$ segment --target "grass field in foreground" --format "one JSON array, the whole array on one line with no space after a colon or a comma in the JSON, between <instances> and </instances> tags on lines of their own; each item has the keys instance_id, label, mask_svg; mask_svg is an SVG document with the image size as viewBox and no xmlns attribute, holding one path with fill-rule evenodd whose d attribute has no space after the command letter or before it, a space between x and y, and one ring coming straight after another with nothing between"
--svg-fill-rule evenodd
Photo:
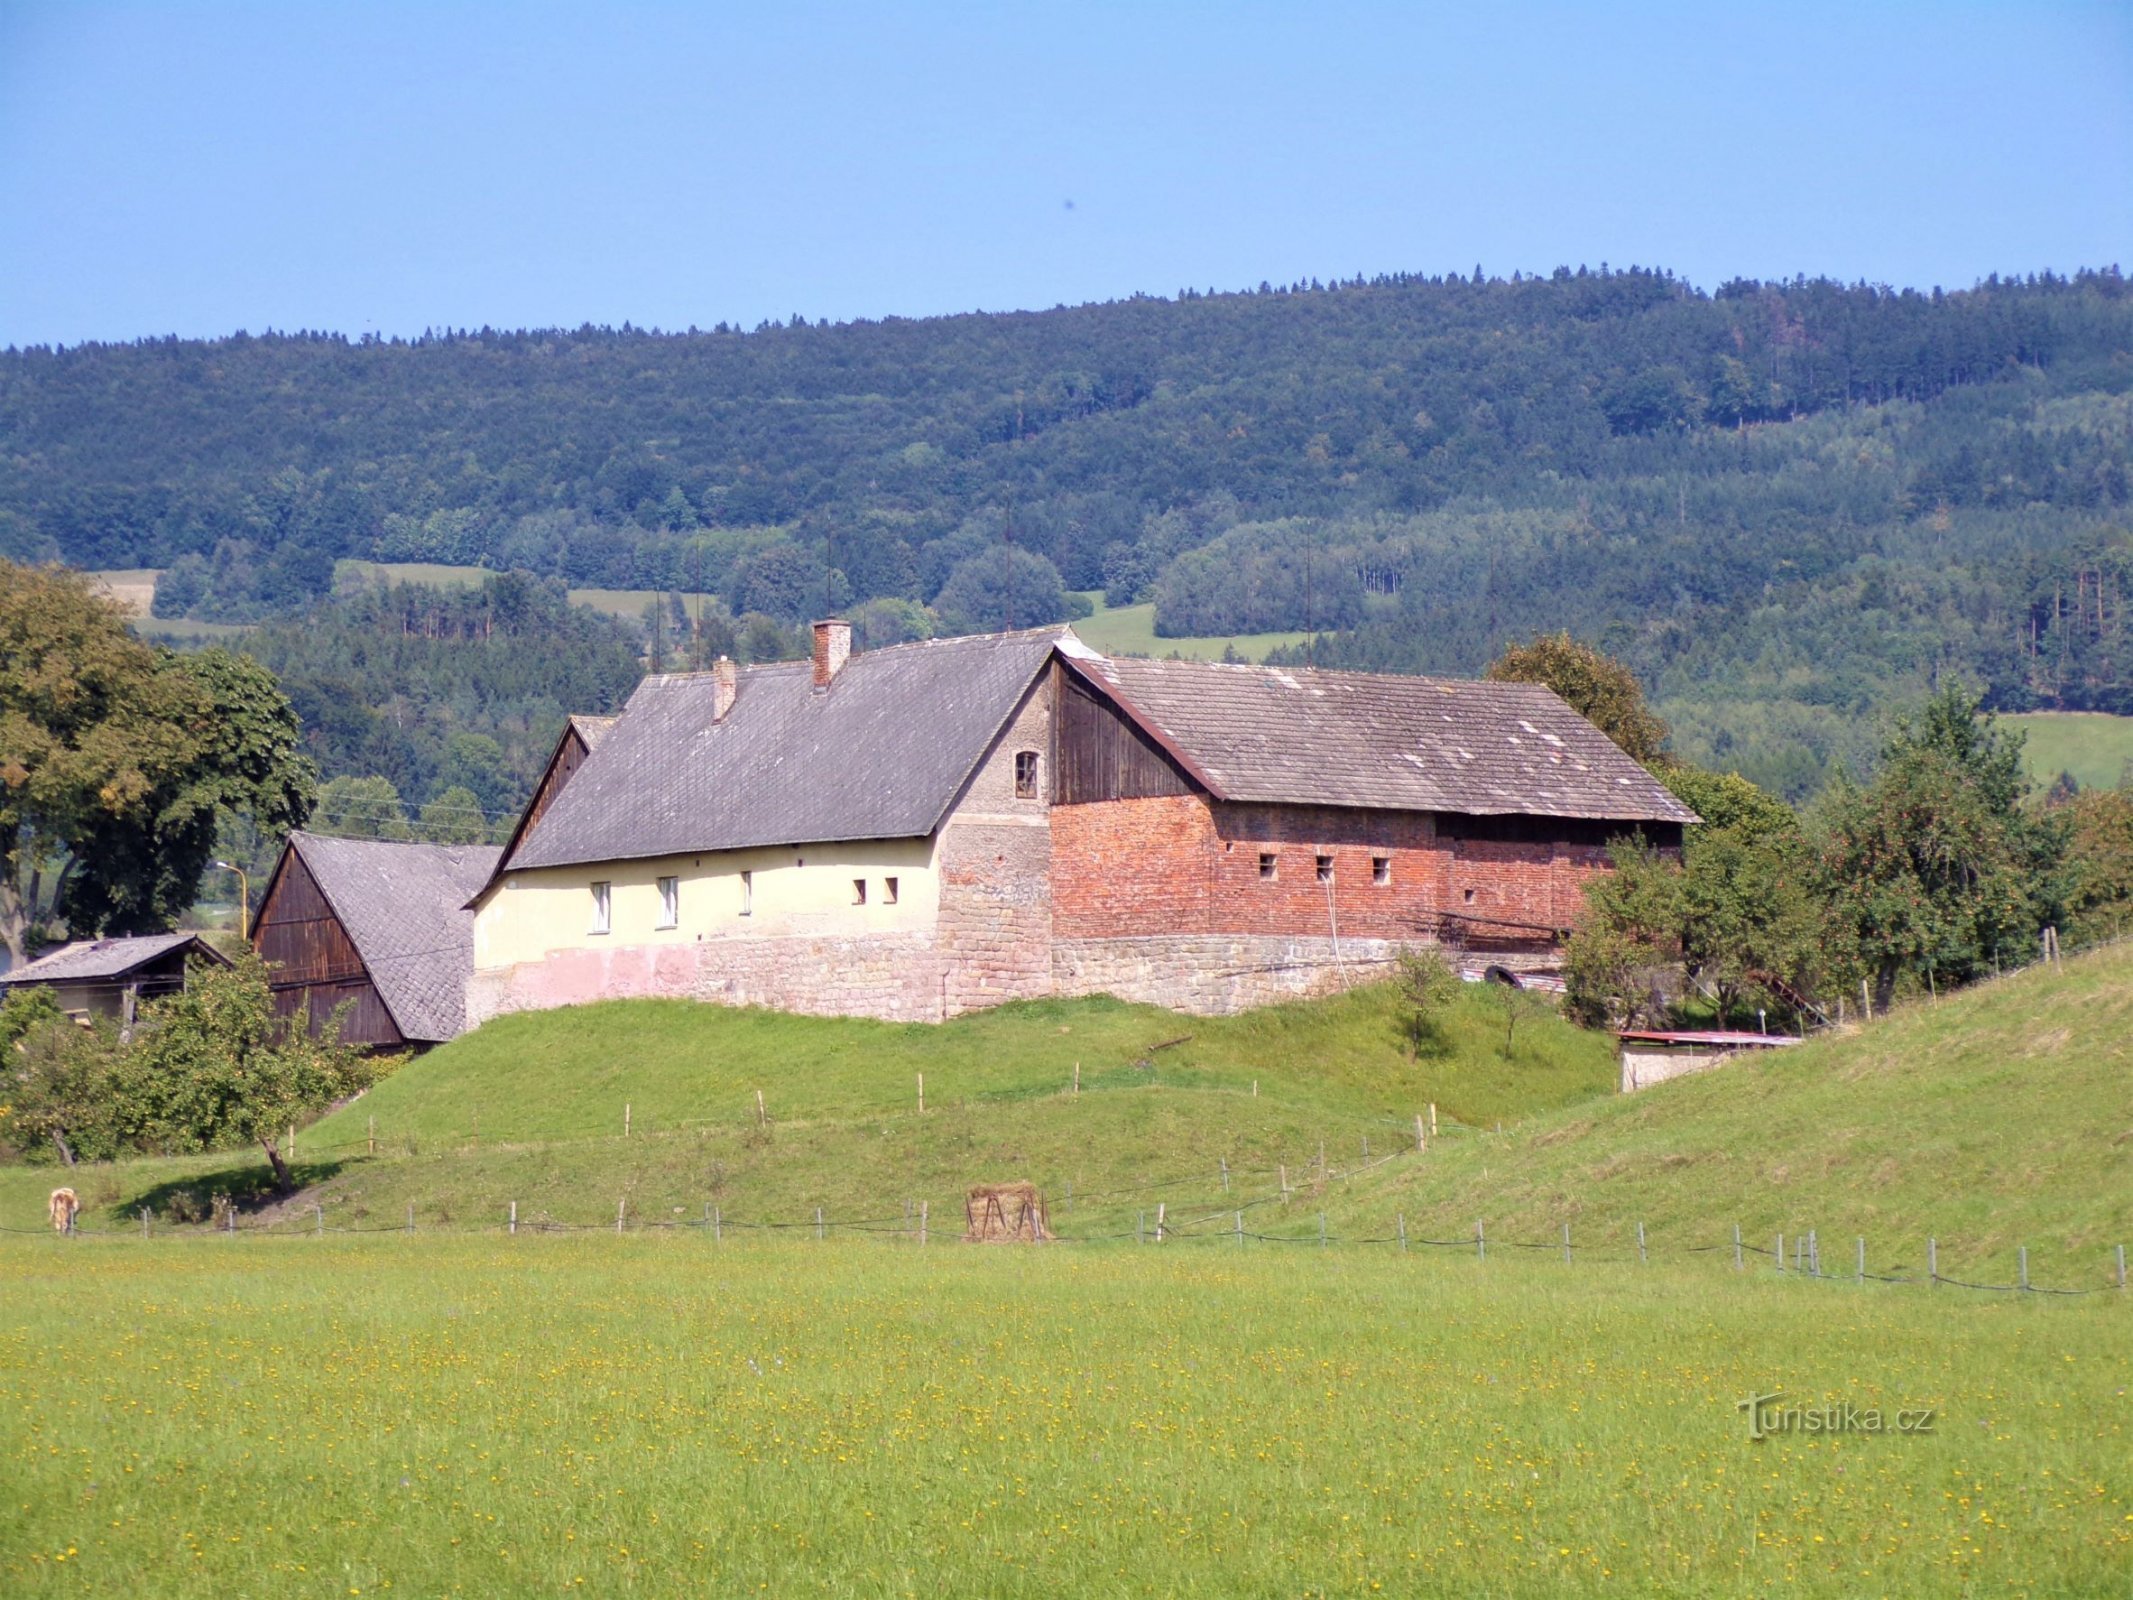
<instances>
[{"instance_id":1,"label":"grass field in foreground","mask_svg":"<svg viewBox=\"0 0 2133 1600\"><path fill-rule=\"evenodd\" d=\"M2133 765L2133 718L2100 713L2034 713L2002 716L1998 720L2003 726L2026 734L2025 763L2031 778L2040 785L2049 785L2061 771L2071 772L2082 788L2113 788Z\"/></svg>"},{"instance_id":2,"label":"grass field in foreground","mask_svg":"<svg viewBox=\"0 0 2133 1600\"><path fill-rule=\"evenodd\" d=\"M279 1596L581 1593L1088 1596L2121 1593L2133 1551L2128 1475L2133 1346L2118 1296L2040 1303L1788 1281L1716 1267L1587 1274L1544 1260L1471 1261L1260 1246L1021 1250L524 1237L513 1240L8 1241L0 1246L0 1588L11 1595ZM1792 1404L1881 1410L1886 1432L1749 1438L1738 1399L1779 1390ZM1931 1408L1932 1432L1896 1434L1897 1409Z\"/></svg>"}]
</instances>

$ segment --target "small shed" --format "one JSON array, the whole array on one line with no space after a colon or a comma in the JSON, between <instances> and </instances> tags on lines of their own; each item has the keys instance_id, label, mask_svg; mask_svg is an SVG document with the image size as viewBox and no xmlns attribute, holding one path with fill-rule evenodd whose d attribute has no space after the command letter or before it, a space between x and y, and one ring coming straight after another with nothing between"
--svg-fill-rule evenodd
<instances>
[{"instance_id":1,"label":"small shed","mask_svg":"<svg viewBox=\"0 0 2133 1600\"><path fill-rule=\"evenodd\" d=\"M501 853L495 846L342 839L292 832L267 886L252 938L268 969L278 1015L307 1013L315 1029L346 1003L342 1041L371 1048L394 1049L444 1042L464 1030L464 987L472 965L473 917L464 904L491 877Z\"/></svg>"},{"instance_id":2,"label":"small shed","mask_svg":"<svg viewBox=\"0 0 2133 1600\"><path fill-rule=\"evenodd\" d=\"M1631 1030L1617 1033L1621 1093L1629 1093L1672 1078L1699 1073L1725 1063L1738 1053L1791 1046L1801 1041L1792 1036L1718 1030L1657 1031Z\"/></svg>"},{"instance_id":3,"label":"small shed","mask_svg":"<svg viewBox=\"0 0 2133 1600\"><path fill-rule=\"evenodd\" d=\"M50 987L59 1006L79 1022L109 1019L130 1027L139 1002L184 989L188 960L196 956L226 967L230 962L193 932L75 941L51 951L0 978L0 988Z\"/></svg>"}]
</instances>

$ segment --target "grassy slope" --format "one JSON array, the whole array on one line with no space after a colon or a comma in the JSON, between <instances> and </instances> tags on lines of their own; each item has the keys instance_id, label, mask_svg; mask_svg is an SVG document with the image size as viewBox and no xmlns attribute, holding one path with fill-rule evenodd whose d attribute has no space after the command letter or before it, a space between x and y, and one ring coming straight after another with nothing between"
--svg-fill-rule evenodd
<instances>
[{"instance_id":1,"label":"grassy slope","mask_svg":"<svg viewBox=\"0 0 2133 1600\"><path fill-rule=\"evenodd\" d=\"M1083 595L1097 608L1092 615L1073 624L1078 634L1095 649L1110 653L1164 657L1174 654L1190 659L1220 660L1228 647L1246 659L1261 660L1275 647L1300 645L1307 636L1301 631L1197 637L1158 637L1154 631L1154 604L1148 603L1116 608L1107 607L1100 590Z\"/></svg>"},{"instance_id":2,"label":"grassy slope","mask_svg":"<svg viewBox=\"0 0 2133 1600\"><path fill-rule=\"evenodd\" d=\"M2018 1243L2038 1251L2038 1281L2096 1283L2107 1268L2109 1247L2133 1241L2133 945L2068 961L2060 972L2032 969L1840 1037L1828 1037L1692 1078L1538 1117L1495 1137L1445 1141L1426 1161L1386 1175L1349 1203L1376 1217L1401 1208L1416 1228L1470 1237L1477 1214L1510 1237L1552 1239L1567 1220L1586 1241L1620 1248L1640 1218L1673 1243L1718 1243L1738 1220L1752 1244L1815 1227L1825 1241L1824 1261L1851 1268L1855 1236L1868 1237L1871 1269L1922 1268L1927 1234L1946 1240L1941 1270L1960 1277L1967 1268L2010 1282Z\"/></svg>"},{"instance_id":3,"label":"grassy slope","mask_svg":"<svg viewBox=\"0 0 2133 1600\"><path fill-rule=\"evenodd\" d=\"M1279 1165L1346 1167L1412 1139L1413 1114L1434 1101L1441 1120L1489 1125L1603 1095L1614 1077L1608 1042L1553 1020L1522 1026L1512 1061L1501 1058L1498 1012L1488 995L1467 991L1447 1022L1447 1051L1414 1064L1407 1060L1390 991L1374 986L1344 996L1210 1020L1102 999L1019 1004L933 1026L797 1017L676 1002L622 1002L502 1019L416 1062L299 1138L333 1220L398 1219L410 1201L426 1219L492 1220L515 1198L525 1214L584 1222L609 1217L623 1195L645 1216L712 1203L751 1217L867 1216L920 1199L953 1210L968 1181L1031 1175L1061 1198L1198 1174L1217 1196L1221 1159L1237 1169L1236 1185L1274 1186ZM249 1154L87 1169L75 1181L102 1224L132 1217L142 1203L167 1213L174 1185L246 1194L260 1179ZM0 1168L0 1218L35 1216L55 1176L52 1168ZM1124 1196L1104 1215L1078 1207L1078 1226L1132 1225ZM915 1114L917 1073L926 1073L927 1114ZM771 1127L756 1126L754 1092L762 1089ZM362 1160L374 1117L380 1156ZM620 1138L627 1103L634 1137ZM1079 1061L1082 1093L1068 1093Z\"/></svg>"},{"instance_id":4,"label":"grassy slope","mask_svg":"<svg viewBox=\"0 0 2133 1600\"><path fill-rule=\"evenodd\" d=\"M2040 784L2048 784L2062 771L2069 771L2084 788L2114 788L2133 762L2133 718L2099 713L2037 713L2003 716L1999 720L2003 726L2026 733L2025 759L2032 778Z\"/></svg>"}]
</instances>

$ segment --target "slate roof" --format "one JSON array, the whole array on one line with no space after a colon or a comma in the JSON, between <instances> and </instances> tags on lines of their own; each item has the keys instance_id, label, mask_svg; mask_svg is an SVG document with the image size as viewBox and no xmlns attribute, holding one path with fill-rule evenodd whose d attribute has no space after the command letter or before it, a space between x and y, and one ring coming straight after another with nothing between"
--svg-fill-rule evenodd
<instances>
[{"instance_id":1,"label":"slate roof","mask_svg":"<svg viewBox=\"0 0 2133 1600\"><path fill-rule=\"evenodd\" d=\"M617 719L614 715L602 716L571 714L567 720L590 750L597 747L601 740Z\"/></svg>"},{"instance_id":2,"label":"slate roof","mask_svg":"<svg viewBox=\"0 0 2133 1600\"><path fill-rule=\"evenodd\" d=\"M648 677L508 863L512 870L763 846L926 836L934 831L1066 632L1056 627L900 645L854 654L826 691L815 691L809 661L754 666L740 672L736 700L724 721L713 722L715 679L710 672Z\"/></svg>"},{"instance_id":3,"label":"slate roof","mask_svg":"<svg viewBox=\"0 0 2133 1600\"><path fill-rule=\"evenodd\" d=\"M463 906L490 878L501 854L499 847L343 839L297 832L289 840L359 953L377 991L404 1038L419 1042L442 1042L464 1030L464 988L472 969L473 915Z\"/></svg>"},{"instance_id":4,"label":"slate roof","mask_svg":"<svg viewBox=\"0 0 2133 1600\"><path fill-rule=\"evenodd\" d=\"M123 978L140 967L183 947L194 946L227 966L227 960L193 933L178 932L158 935L118 937L75 942L60 947L0 977L0 986L19 984L41 985Z\"/></svg>"},{"instance_id":5,"label":"slate roof","mask_svg":"<svg viewBox=\"0 0 2133 1600\"><path fill-rule=\"evenodd\" d=\"M1107 658L1070 652L1076 667L1148 724L1223 798L1239 801L1477 814L1519 814L1617 821L1695 822L1698 818L1642 767L1550 690L1534 685L1196 662Z\"/></svg>"}]
</instances>

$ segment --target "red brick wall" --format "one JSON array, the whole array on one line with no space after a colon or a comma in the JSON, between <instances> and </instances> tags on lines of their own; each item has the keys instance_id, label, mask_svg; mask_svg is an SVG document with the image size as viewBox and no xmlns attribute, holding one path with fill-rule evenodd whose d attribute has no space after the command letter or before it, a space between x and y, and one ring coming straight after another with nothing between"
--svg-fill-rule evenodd
<instances>
[{"instance_id":1,"label":"red brick wall","mask_svg":"<svg viewBox=\"0 0 2133 1600\"><path fill-rule=\"evenodd\" d=\"M1581 905L1583 884L1606 867L1604 852L1594 847L1448 839L1439 835L1429 814L1212 803L1199 795L1055 806L1051 813L1053 927L1059 939L1202 933L1328 936L1335 918L1342 938L1410 939L1431 936L1443 911L1555 927L1569 926ZM1319 855L1332 857L1331 893L1316 875ZM1374 882L1373 858L1389 862L1389 883ZM1275 878L1261 878L1261 854L1275 855Z\"/></svg>"}]
</instances>

